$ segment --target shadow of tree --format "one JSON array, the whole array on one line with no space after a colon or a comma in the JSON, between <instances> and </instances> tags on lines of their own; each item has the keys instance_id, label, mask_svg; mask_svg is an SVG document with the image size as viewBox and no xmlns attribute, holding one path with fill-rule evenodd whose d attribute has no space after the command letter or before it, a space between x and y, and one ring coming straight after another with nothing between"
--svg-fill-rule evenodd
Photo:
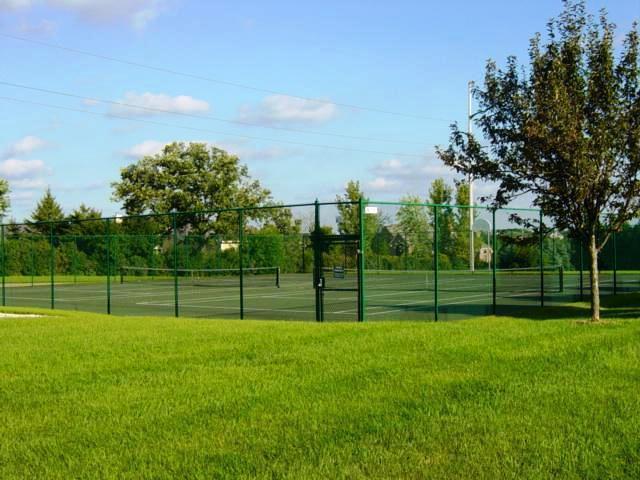
<instances>
[{"instance_id":1,"label":"shadow of tree","mask_svg":"<svg viewBox=\"0 0 640 480\"><path fill-rule=\"evenodd\" d=\"M590 306L588 302L577 302L560 305L553 305L544 307L522 306L499 306L497 310L497 315L504 316L541 321L572 319L589 319L591 314L590 310ZM640 319L640 293L632 293L630 294L622 294L614 296L605 296L601 298L601 316L603 319L612 318L636 318Z\"/></svg>"}]
</instances>

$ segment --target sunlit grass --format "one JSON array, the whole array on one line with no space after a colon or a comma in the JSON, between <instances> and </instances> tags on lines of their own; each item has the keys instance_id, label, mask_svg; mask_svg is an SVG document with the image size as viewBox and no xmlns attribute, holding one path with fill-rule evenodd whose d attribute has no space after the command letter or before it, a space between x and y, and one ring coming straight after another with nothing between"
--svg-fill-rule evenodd
<instances>
[{"instance_id":1,"label":"sunlit grass","mask_svg":"<svg viewBox=\"0 0 640 480\"><path fill-rule=\"evenodd\" d=\"M557 319L542 321L492 317L448 323L408 323L332 324L113 317L59 312L43 318L0 319L0 478L214 478L218 477L413 478L640 478L640 296L621 296L608 302L607 321L597 325L580 322L585 305L575 305L573 310L546 310Z\"/></svg>"}]
</instances>

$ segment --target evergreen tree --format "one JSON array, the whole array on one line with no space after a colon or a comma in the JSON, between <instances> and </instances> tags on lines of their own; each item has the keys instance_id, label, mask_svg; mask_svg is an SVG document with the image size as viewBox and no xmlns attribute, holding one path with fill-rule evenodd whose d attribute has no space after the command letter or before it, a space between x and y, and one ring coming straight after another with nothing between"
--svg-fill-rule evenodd
<instances>
[{"instance_id":1,"label":"evergreen tree","mask_svg":"<svg viewBox=\"0 0 640 480\"><path fill-rule=\"evenodd\" d=\"M30 219L26 220L26 223L32 224L32 229L43 234L49 234L51 226L47 224L38 224L38 222L61 222L64 218L64 213L62 208L53 195L50 189L48 187L43 196L38 202L37 206L32 213ZM54 233L60 233L64 228L64 226L60 224L54 224L53 227Z\"/></svg>"}]
</instances>

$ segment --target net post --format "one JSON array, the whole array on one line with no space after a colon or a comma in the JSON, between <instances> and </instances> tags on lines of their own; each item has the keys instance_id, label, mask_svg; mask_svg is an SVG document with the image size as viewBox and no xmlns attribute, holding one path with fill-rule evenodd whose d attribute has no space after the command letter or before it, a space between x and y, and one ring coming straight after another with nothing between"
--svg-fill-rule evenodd
<instances>
[{"instance_id":1,"label":"net post","mask_svg":"<svg viewBox=\"0 0 640 480\"><path fill-rule=\"evenodd\" d=\"M174 288L174 313L175 317L179 317L179 294L178 275L177 266L178 262L177 241L177 224L176 213L174 210L171 215L172 215L172 234L173 266Z\"/></svg>"},{"instance_id":2,"label":"net post","mask_svg":"<svg viewBox=\"0 0 640 480\"><path fill-rule=\"evenodd\" d=\"M1 227L0 237L1 235L1 247L2 253L1 251L2 261L2 306L6 306L6 260L5 237L5 227L4 222Z\"/></svg>"},{"instance_id":3,"label":"net post","mask_svg":"<svg viewBox=\"0 0 640 480\"><path fill-rule=\"evenodd\" d=\"M613 248L613 294L617 296L617 237L616 232L613 232L612 236Z\"/></svg>"},{"instance_id":4,"label":"net post","mask_svg":"<svg viewBox=\"0 0 640 480\"><path fill-rule=\"evenodd\" d=\"M496 210L494 207L492 210L492 243L493 247L492 262L492 306L493 314L496 315L497 311L497 254L498 250L497 241L496 214Z\"/></svg>"},{"instance_id":5,"label":"net post","mask_svg":"<svg viewBox=\"0 0 640 480\"><path fill-rule=\"evenodd\" d=\"M360 197L358 202L359 216L359 232L358 263L358 321L362 323L365 319L365 300L364 283L365 261L365 210L364 212L365 204L362 197Z\"/></svg>"},{"instance_id":6,"label":"net post","mask_svg":"<svg viewBox=\"0 0 640 480\"><path fill-rule=\"evenodd\" d=\"M55 309L55 254L54 237L54 233L53 222L49 222L50 229L49 233L50 239L50 303L51 309Z\"/></svg>"},{"instance_id":7,"label":"net post","mask_svg":"<svg viewBox=\"0 0 640 480\"><path fill-rule=\"evenodd\" d=\"M105 219L106 245L107 281L107 314L110 315L111 313L111 246L110 223L111 223L109 218Z\"/></svg>"},{"instance_id":8,"label":"net post","mask_svg":"<svg viewBox=\"0 0 640 480\"><path fill-rule=\"evenodd\" d=\"M544 259L543 255L544 245L543 219L543 213L541 208L539 214L539 255L540 277L540 306L543 307L545 306L544 297Z\"/></svg>"},{"instance_id":9,"label":"net post","mask_svg":"<svg viewBox=\"0 0 640 480\"><path fill-rule=\"evenodd\" d=\"M240 319L244 319L244 278L243 271L244 267L243 262L243 251L244 229L244 210L238 210L238 227L239 249L239 279L240 301Z\"/></svg>"},{"instance_id":10,"label":"net post","mask_svg":"<svg viewBox=\"0 0 640 480\"><path fill-rule=\"evenodd\" d=\"M438 206L433 206L434 212L434 318L437 323L439 316L438 300L439 280L439 227Z\"/></svg>"},{"instance_id":11,"label":"net post","mask_svg":"<svg viewBox=\"0 0 640 480\"><path fill-rule=\"evenodd\" d=\"M564 267L565 266L561 265L559 267L559 293L563 293L564 291Z\"/></svg>"},{"instance_id":12,"label":"net post","mask_svg":"<svg viewBox=\"0 0 640 480\"><path fill-rule=\"evenodd\" d=\"M281 270L279 266L277 267L276 268L276 287L279 288L280 288L280 278Z\"/></svg>"}]
</instances>

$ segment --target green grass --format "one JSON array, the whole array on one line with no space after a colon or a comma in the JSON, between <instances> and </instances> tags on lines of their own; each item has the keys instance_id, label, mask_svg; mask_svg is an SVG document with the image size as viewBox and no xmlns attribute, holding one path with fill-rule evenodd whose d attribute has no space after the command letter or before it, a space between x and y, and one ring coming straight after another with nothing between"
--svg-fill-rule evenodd
<instances>
[{"instance_id":1,"label":"green grass","mask_svg":"<svg viewBox=\"0 0 640 480\"><path fill-rule=\"evenodd\" d=\"M0 319L0 478L399 478L640 478L640 295L626 295L604 300L606 321L596 326L580 321L589 314L584 303L546 310L547 320L488 317L449 323L382 322L363 324L334 324L111 317L96 314L58 312L45 318Z\"/></svg>"}]
</instances>

